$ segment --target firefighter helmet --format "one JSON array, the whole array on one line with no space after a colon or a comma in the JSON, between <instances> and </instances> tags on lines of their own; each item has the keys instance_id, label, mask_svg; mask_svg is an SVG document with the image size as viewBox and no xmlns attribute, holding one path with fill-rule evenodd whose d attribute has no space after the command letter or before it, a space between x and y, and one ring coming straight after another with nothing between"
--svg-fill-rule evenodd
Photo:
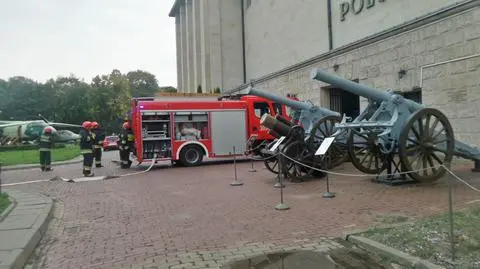
<instances>
[{"instance_id":1,"label":"firefighter helmet","mask_svg":"<svg viewBox=\"0 0 480 269\"><path fill-rule=\"evenodd\" d=\"M86 129L92 128L91 127L91 122L89 121L85 121L82 123L82 127Z\"/></svg>"},{"instance_id":2,"label":"firefighter helmet","mask_svg":"<svg viewBox=\"0 0 480 269\"><path fill-rule=\"evenodd\" d=\"M98 122L95 121L91 123L91 128L98 128L99 126Z\"/></svg>"},{"instance_id":3,"label":"firefighter helmet","mask_svg":"<svg viewBox=\"0 0 480 269\"><path fill-rule=\"evenodd\" d=\"M55 131L54 130L51 126L47 126L43 129L43 133L45 134L49 133L47 134L51 134Z\"/></svg>"},{"instance_id":4,"label":"firefighter helmet","mask_svg":"<svg viewBox=\"0 0 480 269\"><path fill-rule=\"evenodd\" d=\"M128 129L130 126L129 122L124 122L122 126L124 130L125 129Z\"/></svg>"}]
</instances>

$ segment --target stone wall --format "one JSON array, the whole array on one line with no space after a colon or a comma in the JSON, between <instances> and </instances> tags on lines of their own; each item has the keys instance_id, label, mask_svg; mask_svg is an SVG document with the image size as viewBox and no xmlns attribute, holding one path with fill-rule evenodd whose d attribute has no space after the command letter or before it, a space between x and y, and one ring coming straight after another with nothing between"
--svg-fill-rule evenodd
<instances>
[{"instance_id":1,"label":"stone wall","mask_svg":"<svg viewBox=\"0 0 480 269\"><path fill-rule=\"evenodd\" d=\"M317 55L328 51L328 39L327 0L256 0L251 2L251 6L245 11L245 40L246 60L247 80L259 77L308 59Z\"/></svg>"},{"instance_id":2,"label":"stone wall","mask_svg":"<svg viewBox=\"0 0 480 269\"><path fill-rule=\"evenodd\" d=\"M363 0L333 0L332 5L333 42L335 48L359 40L363 38L401 24L427 14L441 9L447 6L453 5L465 1L463 0Z\"/></svg>"},{"instance_id":3,"label":"stone wall","mask_svg":"<svg viewBox=\"0 0 480 269\"><path fill-rule=\"evenodd\" d=\"M321 82L310 80L310 73L313 67L317 67L351 80L356 79L361 83L380 89L391 89L403 91L409 91L416 87L422 86L422 100L428 106L439 108L448 116L454 128L456 137L463 141L480 147L480 140L474 137L475 132L480 131L479 113L480 83L480 57L474 57L467 60L457 61L447 64L442 64L432 67L424 67L422 79L420 70L424 66L480 54L480 8L475 8L468 11L416 29L346 53L258 84L257 86L284 95L289 92L297 92L300 98L312 100L316 104L329 108L329 95L322 88L325 84ZM407 71L403 78L399 78L398 72L402 69ZM339 69L335 72L333 68L336 63ZM363 108L366 100L362 100Z\"/></svg>"}]
</instances>

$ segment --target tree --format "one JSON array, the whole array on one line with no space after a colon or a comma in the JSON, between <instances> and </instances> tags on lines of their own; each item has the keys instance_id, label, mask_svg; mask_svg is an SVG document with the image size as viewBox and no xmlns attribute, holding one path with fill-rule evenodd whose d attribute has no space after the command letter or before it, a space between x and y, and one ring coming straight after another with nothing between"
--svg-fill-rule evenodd
<instances>
[{"instance_id":1,"label":"tree","mask_svg":"<svg viewBox=\"0 0 480 269\"><path fill-rule=\"evenodd\" d=\"M49 120L77 124L87 120L94 120L100 122L107 132L119 130L121 126L121 120L131 108L131 101L132 95L138 97L153 96L159 90L171 92L177 92L174 87L159 87L155 76L145 71L138 70L122 74L119 70L115 69L109 74L96 75L89 84L72 75L50 79L45 83L40 83L22 76L9 77L7 81L0 79L0 119L7 120L29 120L38 119L37 115L40 114Z\"/></svg>"},{"instance_id":2,"label":"tree","mask_svg":"<svg viewBox=\"0 0 480 269\"><path fill-rule=\"evenodd\" d=\"M145 71L139 70L131 71L126 74L127 79L128 79L132 97L149 97L154 96L155 92L157 91L159 87L156 79L154 75Z\"/></svg>"},{"instance_id":3,"label":"tree","mask_svg":"<svg viewBox=\"0 0 480 269\"><path fill-rule=\"evenodd\" d=\"M9 77L6 87L4 86L3 95L5 95L5 100L2 100L2 112L1 117L7 120L13 119L18 120L34 119L37 114L36 112L45 105L39 102L38 101L38 92L36 92L38 85L35 81L22 76Z\"/></svg>"},{"instance_id":4,"label":"tree","mask_svg":"<svg viewBox=\"0 0 480 269\"><path fill-rule=\"evenodd\" d=\"M158 91L161 92L165 92L176 93L177 91L178 90L174 87L170 86L163 86L165 87L160 87Z\"/></svg>"},{"instance_id":5,"label":"tree","mask_svg":"<svg viewBox=\"0 0 480 269\"><path fill-rule=\"evenodd\" d=\"M118 70L114 69L109 75L96 76L92 81L91 90L89 95L90 109L90 113L97 121L101 122L106 131L118 131L120 128L117 123L117 119L120 115L124 115L129 110L130 106L131 95L130 82L127 77Z\"/></svg>"}]
</instances>

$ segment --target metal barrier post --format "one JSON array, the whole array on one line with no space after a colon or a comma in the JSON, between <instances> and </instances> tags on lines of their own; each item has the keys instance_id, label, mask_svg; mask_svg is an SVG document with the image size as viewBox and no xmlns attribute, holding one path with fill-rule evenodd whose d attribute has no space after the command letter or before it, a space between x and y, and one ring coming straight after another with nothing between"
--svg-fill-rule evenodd
<instances>
[{"instance_id":1,"label":"metal barrier post","mask_svg":"<svg viewBox=\"0 0 480 269\"><path fill-rule=\"evenodd\" d=\"M453 179L451 175L448 180L449 184L449 193L448 197L449 201L449 213L450 231L450 235L451 253L451 257L453 263L455 260L455 251L454 232L453 212L453 207L452 188L452 183Z\"/></svg>"},{"instance_id":2,"label":"metal barrier post","mask_svg":"<svg viewBox=\"0 0 480 269\"><path fill-rule=\"evenodd\" d=\"M283 196L283 191L284 187L283 183L283 157L281 153L280 153L281 151L280 150L278 157L279 155L279 182L280 186L283 186L283 187L280 188L280 203L276 205L275 209L278 210L287 210L291 208L286 204L284 203Z\"/></svg>"},{"instance_id":3,"label":"metal barrier post","mask_svg":"<svg viewBox=\"0 0 480 269\"><path fill-rule=\"evenodd\" d=\"M234 180L229 184L232 186L239 186L243 185L243 183L238 181L237 179L237 175L236 158L236 151L235 146L233 146L233 150L234 166Z\"/></svg>"},{"instance_id":4,"label":"metal barrier post","mask_svg":"<svg viewBox=\"0 0 480 269\"><path fill-rule=\"evenodd\" d=\"M254 162L253 155L252 153L251 164L251 170L250 168L249 172L257 172L257 171L254 166Z\"/></svg>"}]
</instances>

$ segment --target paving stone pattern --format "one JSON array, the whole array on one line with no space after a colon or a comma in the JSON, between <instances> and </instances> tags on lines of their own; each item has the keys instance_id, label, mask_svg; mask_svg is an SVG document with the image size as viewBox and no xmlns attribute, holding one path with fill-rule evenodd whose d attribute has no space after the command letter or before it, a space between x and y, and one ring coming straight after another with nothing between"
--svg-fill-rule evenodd
<instances>
[{"instance_id":1,"label":"paving stone pattern","mask_svg":"<svg viewBox=\"0 0 480 269\"><path fill-rule=\"evenodd\" d=\"M15 186L8 189L39 192L55 199L54 215L47 232L30 263L30 268L143 268L162 268L166 265L186 266L186 262L198 260L198 252L219 253L219 257L208 260L217 263L223 259L256 249L260 250L272 246L284 246L297 247L303 244L330 244L329 238L342 235L345 230L364 228L380 221L382 217L394 213L414 218L444 211L448 208L447 177L432 185L413 185L393 187L372 183L369 178L330 176L331 190L338 195L332 199L323 199L322 194L326 188L324 179L298 184L286 182L285 201L292 209L285 211L274 210L280 199L279 189L273 188L276 178L257 162L257 173L249 173L250 163L238 163L238 178L245 185L236 187L229 186L234 174L233 164L207 165L189 168L154 168L151 172L134 176L95 182L71 183L57 181ZM457 181L454 185L455 208L465 207L470 202L480 199L478 194ZM479 175L470 172L471 164L457 166L454 171L474 185L480 187ZM4 177L6 181L13 182L33 178L36 171L24 170ZM56 171L62 175L79 173L77 166L65 166ZM358 173L349 163L337 168L335 172ZM230 246L239 247L238 252L229 251Z\"/></svg>"},{"instance_id":2,"label":"paving stone pattern","mask_svg":"<svg viewBox=\"0 0 480 269\"><path fill-rule=\"evenodd\" d=\"M5 218L0 223L0 269L4 269L21 268L40 240L47 228L48 217L51 211L52 205L52 200L34 193L19 192L15 190L12 190L7 193L15 200L15 205Z\"/></svg>"}]
</instances>

